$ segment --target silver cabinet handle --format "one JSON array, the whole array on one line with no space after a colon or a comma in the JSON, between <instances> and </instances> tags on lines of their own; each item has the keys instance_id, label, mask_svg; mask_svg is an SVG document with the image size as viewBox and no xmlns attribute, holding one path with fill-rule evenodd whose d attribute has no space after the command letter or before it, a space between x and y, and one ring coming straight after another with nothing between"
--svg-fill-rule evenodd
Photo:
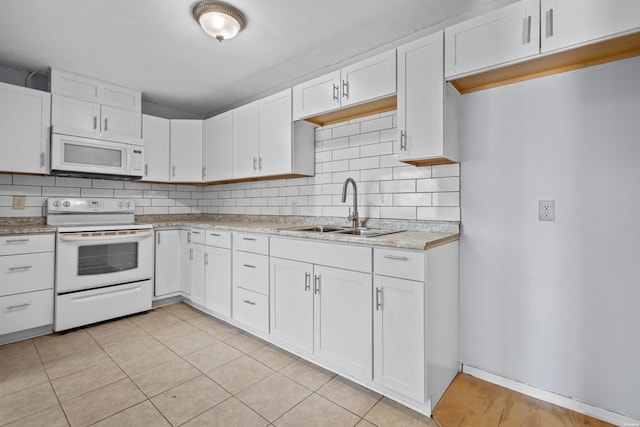
<instances>
[{"instance_id":1,"label":"silver cabinet handle","mask_svg":"<svg viewBox=\"0 0 640 427\"><path fill-rule=\"evenodd\" d=\"M192 239L191 238L191 233L193 232L189 231L188 234L188 239L187 243L191 243Z\"/></svg>"},{"instance_id":2,"label":"silver cabinet handle","mask_svg":"<svg viewBox=\"0 0 640 427\"><path fill-rule=\"evenodd\" d=\"M526 44L530 43L531 39L531 27L532 17L530 16L528 16L526 22L526 35L525 44Z\"/></svg>"},{"instance_id":3,"label":"silver cabinet handle","mask_svg":"<svg viewBox=\"0 0 640 427\"><path fill-rule=\"evenodd\" d=\"M190 260L193 260L194 259L193 252L194 252L192 248L190 250Z\"/></svg>"},{"instance_id":4,"label":"silver cabinet handle","mask_svg":"<svg viewBox=\"0 0 640 427\"><path fill-rule=\"evenodd\" d=\"M205 253L205 256L204 261L205 265L208 265L209 254L207 253Z\"/></svg>"},{"instance_id":5,"label":"silver cabinet handle","mask_svg":"<svg viewBox=\"0 0 640 427\"><path fill-rule=\"evenodd\" d=\"M305 292L310 290L311 284L311 273L307 272L305 272L305 289L304 287Z\"/></svg>"},{"instance_id":6,"label":"silver cabinet handle","mask_svg":"<svg viewBox=\"0 0 640 427\"><path fill-rule=\"evenodd\" d=\"M40 161L41 167L45 167L45 152L41 152L40 157Z\"/></svg>"},{"instance_id":7,"label":"silver cabinet handle","mask_svg":"<svg viewBox=\"0 0 640 427\"><path fill-rule=\"evenodd\" d=\"M144 173L146 177L148 174L148 164L145 164L145 171Z\"/></svg>"},{"instance_id":8,"label":"silver cabinet handle","mask_svg":"<svg viewBox=\"0 0 640 427\"><path fill-rule=\"evenodd\" d=\"M176 168L174 165L172 168L172 177L175 177L176 173Z\"/></svg>"},{"instance_id":9,"label":"silver cabinet handle","mask_svg":"<svg viewBox=\"0 0 640 427\"><path fill-rule=\"evenodd\" d=\"M97 128L97 116L94 116L93 121L93 129L96 130Z\"/></svg>"},{"instance_id":10,"label":"silver cabinet handle","mask_svg":"<svg viewBox=\"0 0 640 427\"><path fill-rule=\"evenodd\" d=\"M160 245L161 239L161 235L159 232L157 235L157 244Z\"/></svg>"},{"instance_id":11,"label":"silver cabinet handle","mask_svg":"<svg viewBox=\"0 0 640 427\"><path fill-rule=\"evenodd\" d=\"M217 233L210 233L210 235L216 237L220 237L221 235Z\"/></svg>"},{"instance_id":12,"label":"silver cabinet handle","mask_svg":"<svg viewBox=\"0 0 640 427\"><path fill-rule=\"evenodd\" d=\"M202 233L199 231L191 231L192 234L198 234L198 235Z\"/></svg>"},{"instance_id":13,"label":"silver cabinet handle","mask_svg":"<svg viewBox=\"0 0 640 427\"><path fill-rule=\"evenodd\" d=\"M314 278L314 294L316 294L316 295L320 293L320 275L315 275Z\"/></svg>"},{"instance_id":14,"label":"silver cabinet handle","mask_svg":"<svg viewBox=\"0 0 640 427\"><path fill-rule=\"evenodd\" d=\"M254 265L247 264L243 264L244 267L251 268L256 268L256 266Z\"/></svg>"},{"instance_id":15,"label":"silver cabinet handle","mask_svg":"<svg viewBox=\"0 0 640 427\"><path fill-rule=\"evenodd\" d=\"M9 306L8 305L7 310L12 310L29 307L32 304L30 303L22 303L24 304L20 304Z\"/></svg>"},{"instance_id":16,"label":"silver cabinet handle","mask_svg":"<svg viewBox=\"0 0 640 427\"><path fill-rule=\"evenodd\" d=\"M397 260L406 261L409 259L405 256L388 255L384 255L384 258L386 259Z\"/></svg>"},{"instance_id":17,"label":"silver cabinet handle","mask_svg":"<svg viewBox=\"0 0 640 427\"><path fill-rule=\"evenodd\" d=\"M255 157L253 157L253 169L256 170L257 170L257 158Z\"/></svg>"},{"instance_id":18,"label":"silver cabinet handle","mask_svg":"<svg viewBox=\"0 0 640 427\"><path fill-rule=\"evenodd\" d=\"M243 240L250 241L254 241L257 239L253 238L244 237Z\"/></svg>"},{"instance_id":19,"label":"silver cabinet handle","mask_svg":"<svg viewBox=\"0 0 640 427\"><path fill-rule=\"evenodd\" d=\"M243 300L243 302L250 305L254 305L255 307L256 303L256 302L251 301L247 299L248 300Z\"/></svg>"},{"instance_id":20,"label":"silver cabinet handle","mask_svg":"<svg viewBox=\"0 0 640 427\"><path fill-rule=\"evenodd\" d=\"M14 267L8 268L9 272L22 271L30 270L32 267L31 265L27 265L27 266Z\"/></svg>"},{"instance_id":21,"label":"silver cabinet handle","mask_svg":"<svg viewBox=\"0 0 640 427\"><path fill-rule=\"evenodd\" d=\"M554 21L553 17L554 11L552 7L546 14L547 26L546 33L548 38L549 37L553 37L554 35L554 31L553 27L554 25Z\"/></svg>"},{"instance_id":22,"label":"silver cabinet handle","mask_svg":"<svg viewBox=\"0 0 640 427\"><path fill-rule=\"evenodd\" d=\"M382 301L382 289L378 287L376 287L376 311L379 311L381 308L382 304L381 299Z\"/></svg>"},{"instance_id":23,"label":"silver cabinet handle","mask_svg":"<svg viewBox=\"0 0 640 427\"><path fill-rule=\"evenodd\" d=\"M104 120L104 130L106 133L108 126L108 120L106 117Z\"/></svg>"},{"instance_id":24,"label":"silver cabinet handle","mask_svg":"<svg viewBox=\"0 0 640 427\"><path fill-rule=\"evenodd\" d=\"M23 239L9 239L5 241L5 243L10 244L21 244L26 243L30 240L27 238Z\"/></svg>"},{"instance_id":25,"label":"silver cabinet handle","mask_svg":"<svg viewBox=\"0 0 640 427\"><path fill-rule=\"evenodd\" d=\"M343 80L342 83L342 88L343 92L342 94L343 98L349 98L349 82L345 80Z\"/></svg>"},{"instance_id":26,"label":"silver cabinet handle","mask_svg":"<svg viewBox=\"0 0 640 427\"><path fill-rule=\"evenodd\" d=\"M333 100L337 102L339 102L339 86L334 83L333 86Z\"/></svg>"},{"instance_id":27,"label":"silver cabinet handle","mask_svg":"<svg viewBox=\"0 0 640 427\"><path fill-rule=\"evenodd\" d=\"M262 164L263 160L261 156L259 156L258 159L259 159L258 162L258 169L261 170L262 170Z\"/></svg>"},{"instance_id":28,"label":"silver cabinet handle","mask_svg":"<svg viewBox=\"0 0 640 427\"><path fill-rule=\"evenodd\" d=\"M407 143L406 136L406 132L402 130L400 132L400 149L401 151L405 151L407 150L407 146L406 141Z\"/></svg>"}]
</instances>

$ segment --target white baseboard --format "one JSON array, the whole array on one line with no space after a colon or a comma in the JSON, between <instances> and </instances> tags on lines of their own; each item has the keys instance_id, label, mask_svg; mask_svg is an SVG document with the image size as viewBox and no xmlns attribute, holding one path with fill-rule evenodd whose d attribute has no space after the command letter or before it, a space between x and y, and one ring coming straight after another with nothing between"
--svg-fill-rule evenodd
<instances>
[{"instance_id":1,"label":"white baseboard","mask_svg":"<svg viewBox=\"0 0 640 427\"><path fill-rule=\"evenodd\" d=\"M619 426L634 427L640 427L640 420L635 419L573 399L538 388L466 365L463 365L463 372L470 375L529 396L594 418Z\"/></svg>"}]
</instances>

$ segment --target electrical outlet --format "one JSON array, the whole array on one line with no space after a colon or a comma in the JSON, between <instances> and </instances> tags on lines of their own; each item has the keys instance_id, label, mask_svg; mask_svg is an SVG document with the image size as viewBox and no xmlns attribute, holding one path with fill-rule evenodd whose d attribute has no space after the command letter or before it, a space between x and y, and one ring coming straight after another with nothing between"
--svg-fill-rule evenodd
<instances>
[{"instance_id":1,"label":"electrical outlet","mask_svg":"<svg viewBox=\"0 0 640 427\"><path fill-rule=\"evenodd\" d=\"M539 200L539 221L555 221L555 201L551 200Z\"/></svg>"},{"instance_id":2,"label":"electrical outlet","mask_svg":"<svg viewBox=\"0 0 640 427\"><path fill-rule=\"evenodd\" d=\"M25 196L13 196L13 209L18 210L24 210L25 208Z\"/></svg>"}]
</instances>

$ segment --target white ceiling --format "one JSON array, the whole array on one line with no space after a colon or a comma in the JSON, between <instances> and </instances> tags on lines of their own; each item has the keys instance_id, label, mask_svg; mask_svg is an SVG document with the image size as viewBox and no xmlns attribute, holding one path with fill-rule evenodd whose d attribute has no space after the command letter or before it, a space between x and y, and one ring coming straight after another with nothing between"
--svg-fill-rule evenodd
<instances>
[{"instance_id":1,"label":"white ceiling","mask_svg":"<svg viewBox=\"0 0 640 427\"><path fill-rule=\"evenodd\" d=\"M50 66L141 90L146 101L189 111L205 116L237 106L244 101L330 68L356 55L361 55L494 1L486 0L227 0L246 14L248 25L236 38L220 43L203 32L192 17L193 0L0 0L0 65L45 73Z\"/></svg>"}]
</instances>

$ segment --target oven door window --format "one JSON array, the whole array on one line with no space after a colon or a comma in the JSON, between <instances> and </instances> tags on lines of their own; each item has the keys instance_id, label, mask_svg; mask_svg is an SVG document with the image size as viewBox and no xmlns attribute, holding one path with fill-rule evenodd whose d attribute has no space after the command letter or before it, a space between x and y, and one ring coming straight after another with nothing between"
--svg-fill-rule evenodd
<instances>
[{"instance_id":1,"label":"oven door window","mask_svg":"<svg viewBox=\"0 0 640 427\"><path fill-rule=\"evenodd\" d=\"M98 275L131 270L138 268L138 242L128 242L126 243L113 243L96 245L80 246L78 249L78 276L85 276Z\"/></svg>"}]
</instances>

